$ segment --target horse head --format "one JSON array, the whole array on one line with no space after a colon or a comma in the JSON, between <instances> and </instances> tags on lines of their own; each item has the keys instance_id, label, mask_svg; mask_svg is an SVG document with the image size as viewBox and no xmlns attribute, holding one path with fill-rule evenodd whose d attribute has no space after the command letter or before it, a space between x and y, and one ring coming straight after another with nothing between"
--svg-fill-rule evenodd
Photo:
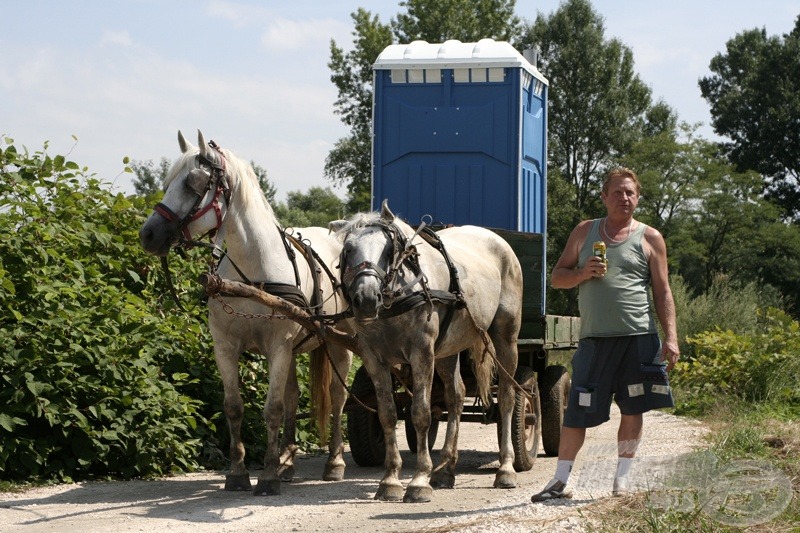
<instances>
[{"instance_id":1,"label":"horse head","mask_svg":"<svg viewBox=\"0 0 800 533\"><path fill-rule=\"evenodd\" d=\"M182 154L173 164L164 182L164 196L140 230L140 242L146 252L160 256L165 256L173 246L183 241L191 241L194 236L212 234L220 228L230 201L230 186L225 157L219 148L212 141L207 144L202 133L198 131L199 148L194 146L184 138L179 130L178 139Z\"/></svg>"},{"instance_id":2,"label":"horse head","mask_svg":"<svg viewBox=\"0 0 800 533\"><path fill-rule=\"evenodd\" d=\"M390 290L398 270L397 258L405 247L406 236L395 220L395 217L384 200L380 213L359 214L347 221L335 221L328 226L343 238L343 246L340 260L341 278L346 297L349 301L357 321L364 323L371 322L377 319L381 308L391 304L391 296Z\"/></svg>"}]
</instances>

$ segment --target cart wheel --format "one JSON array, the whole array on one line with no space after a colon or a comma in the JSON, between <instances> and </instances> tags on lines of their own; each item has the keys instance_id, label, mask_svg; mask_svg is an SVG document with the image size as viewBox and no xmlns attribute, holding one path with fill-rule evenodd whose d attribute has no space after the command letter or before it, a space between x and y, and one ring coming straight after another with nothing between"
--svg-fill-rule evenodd
<instances>
[{"instance_id":1,"label":"cart wheel","mask_svg":"<svg viewBox=\"0 0 800 533\"><path fill-rule=\"evenodd\" d=\"M560 442L560 435L564 417L564 413L567 405L571 380L566 368L560 365L547 366L543 373L541 382L542 400L542 443L545 454L549 456L557 456Z\"/></svg>"},{"instance_id":2,"label":"cart wheel","mask_svg":"<svg viewBox=\"0 0 800 533\"><path fill-rule=\"evenodd\" d=\"M358 465L363 467L380 466L385 462L385 444L383 430L377 413L370 412L363 407L358 405L348 412L347 434L351 452L354 460ZM351 388L351 394L359 398L375 397L374 385L365 368L361 367L356 371Z\"/></svg>"},{"instance_id":3,"label":"cart wheel","mask_svg":"<svg viewBox=\"0 0 800 533\"><path fill-rule=\"evenodd\" d=\"M541 429L541 412L538 387L535 373L531 368L524 366L519 366L515 374L515 381L526 391L527 395L517 390L515 394L515 403L512 415L512 425L511 432L512 444L515 454L513 466L516 472L527 471L531 469L538 453L538 448ZM498 420L497 428L499 443L502 429L502 420Z\"/></svg>"},{"instance_id":4,"label":"cart wheel","mask_svg":"<svg viewBox=\"0 0 800 533\"><path fill-rule=\"evenodd\" d=\"M417 454L417 434L411 418L410 406L406 414L405 423L406 440L410 450L413 454ZM433 417L428 432L428 450L431 451L436 441L439 424L439 419Z\"/></svg>"}]
</instances>

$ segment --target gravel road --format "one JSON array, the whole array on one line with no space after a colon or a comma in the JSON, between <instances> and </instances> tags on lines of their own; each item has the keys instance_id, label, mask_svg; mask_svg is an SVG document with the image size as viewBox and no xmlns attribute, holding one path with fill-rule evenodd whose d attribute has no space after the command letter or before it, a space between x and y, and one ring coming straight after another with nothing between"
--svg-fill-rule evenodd
<instances>
[{"instance_id":1,"label":"gravel road","mask_svg":"<svg viewBox=\"0 0 800 533\"><path fill-rule=\"evenodd\" d=\"M492 488L497 459L496 426L462 422L459 443L461 449L455 489L435 491L431 503L415 504L378 502L373 499L383 469L357 467L348 453L345 458L349 465L343 482L328 483L320 480L325 457L304 455L298 457L294 482L284 483L280 497L255 497L248 493L223 492L224 472L203 472L150 481L81 483L33 489L22 493L0 493L0 532L63 532L67 533L148 531L191 532L385 532L479 532L584 531L585 522L578 509L601 498L610 497L616 450L615 441L619 412L614 408L611 422L589 430L570 483L576 492L572 500L531 505L530 496L544 485L553 474L556 459L539 455L531 471L518 474L518 488L506 490ZM641 488L647 483L642 465L662 462L702 446L705 429L697 423L658 411L645 414L645 436L631 474L633 483ZM406 450L403 454L405 483L410 479L416 457ZM398 425L399 442L405 446L402 423ZM441 425L439 439L443 439L444 429Z\"/></svg>"}]
</instances>

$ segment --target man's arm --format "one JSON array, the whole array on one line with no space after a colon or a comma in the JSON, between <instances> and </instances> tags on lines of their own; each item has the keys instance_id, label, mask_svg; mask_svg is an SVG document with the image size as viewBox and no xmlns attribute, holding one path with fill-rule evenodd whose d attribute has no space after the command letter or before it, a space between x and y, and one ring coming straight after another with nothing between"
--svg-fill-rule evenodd
<instances>
[{"instance_id":1,"label":"man's arm","mask_svg":"<svg viewBox=\"0 0 800 533\"><path fill-rule=\"evenodd\" d=\"M551 283L554 288L563 289L569 289L577 286L584 281L595 277L599 278L605 276L606 266L599 257L591 257L582 268L577 268L579 261L579 253L588 235L592 220L580 222L573 230L564 249L551 274Z\"/></svg>"},{"instance_id":2,"label":"man's arm","mask_svg":"<svg viewBox=\"0 0 800 533\"><path fill-rule=\"evenodd\" d=\"M645 240L649 248L649 264L654 302L657 315L665 336L662 351L662 361L666 360L668 364L667 370L672 370L679 356L679 351L677 334L675 304L669 283L668 274L666 245L662 235L652 227L648 227L645 233Z\"/></svg>"}]
</instances>

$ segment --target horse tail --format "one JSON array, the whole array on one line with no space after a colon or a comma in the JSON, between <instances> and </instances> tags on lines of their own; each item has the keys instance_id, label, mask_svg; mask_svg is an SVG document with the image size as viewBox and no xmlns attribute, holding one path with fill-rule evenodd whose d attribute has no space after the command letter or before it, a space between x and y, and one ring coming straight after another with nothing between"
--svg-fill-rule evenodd
<instances>
[{"instance_id":1,"label":"horse tail","mask_svg":"<svg viewBox=\"0 0 800 533\"><path fill-rule=\"evenodd\" d=\"M470 350L473 368L473 372L477 381L479 398L486 406L490 405L491 398L490 397L491 388L494 378L496 368L495 361L494 344L487 338L485 343L484 339L480 339Z\"/></svg>"},{"instance_id":2,"label":"horse tail","mask_svg":"<svg viewBox=\"0 0 800 533\"><path fill-rule=\"evenodd\" d=\"M326 348L324 344L310 352L310 379L311 383L310 390L312 411L315 413L315 420L318 430L321 442L325 443L328 439L329 422L332 411L330 388L332 377L332 368L328 357Z\"/></svg>"}]
</instances>

